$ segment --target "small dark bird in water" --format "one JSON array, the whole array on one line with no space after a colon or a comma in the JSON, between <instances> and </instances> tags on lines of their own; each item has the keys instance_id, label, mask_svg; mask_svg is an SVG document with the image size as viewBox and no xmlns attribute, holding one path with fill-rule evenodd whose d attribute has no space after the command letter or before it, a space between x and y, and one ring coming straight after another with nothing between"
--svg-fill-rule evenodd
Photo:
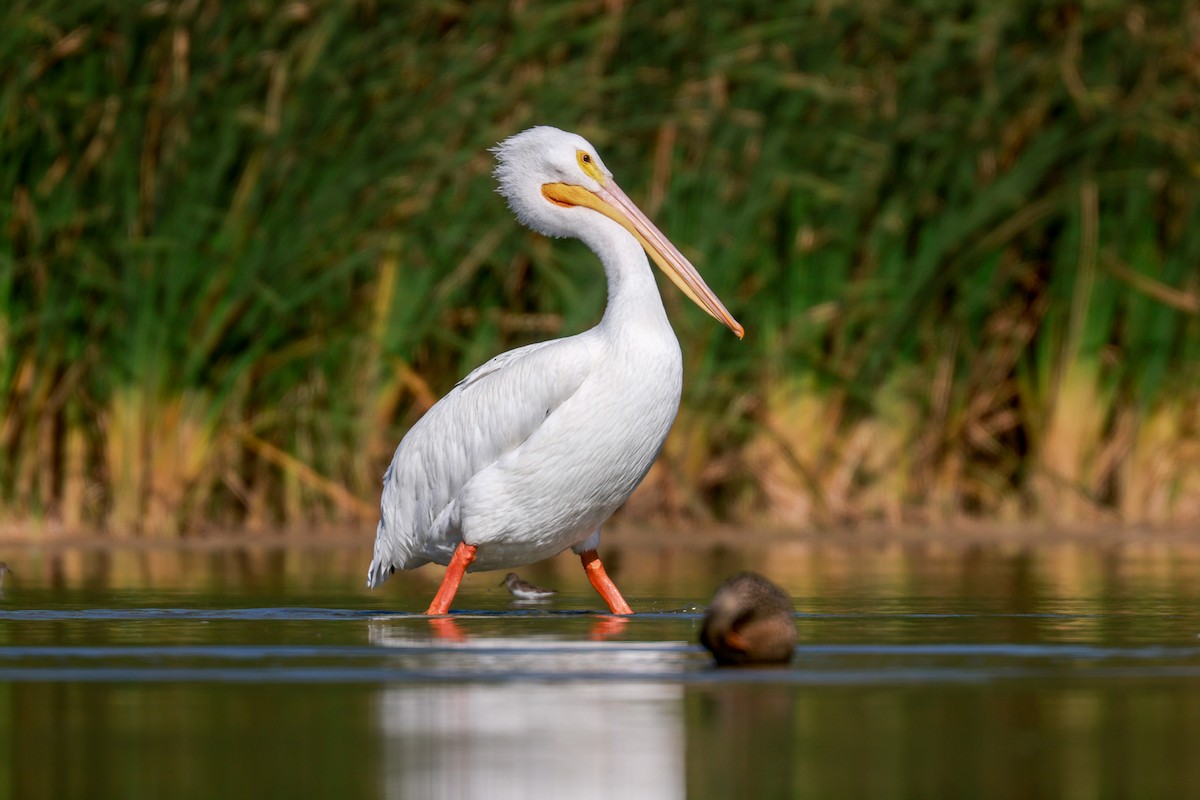
<instances>
[{"instance_id":1,"label":"small dark bird in water","mask_svg":"<svg viewBox=\"0 0 1200 800\"><path fill-rule=\"evenodd\" d=\"M0 562L0 590L2 590L4 579L6 575L10 574L14 574L5 562Z\"/></svg>"},{"instance_id":2,"label":"small dark bird in water","mask_svg":"<svg viewBox=\"0 0 1200 800\"><path fill-rule=\"evenodd\" d=\"M784 664L791 660L797 639L793 607L790 598L781 588L757 573L743 572L728 579L717 588L704 621L700 641L713 655L719 665L726 666L757 664Z\"/></svg>"},{"instance_id":3,"label":"small dark bird in water","mask_svg":"<svg viewBox=\"0 0 1200 800\"><path fill-rule=\"evenodd\" d=\"M553 590L540 587L521 579L517 573L509 572L502 582L514 597L520 600L546 600L557 593Z\"/></svg>"}]
</instances>

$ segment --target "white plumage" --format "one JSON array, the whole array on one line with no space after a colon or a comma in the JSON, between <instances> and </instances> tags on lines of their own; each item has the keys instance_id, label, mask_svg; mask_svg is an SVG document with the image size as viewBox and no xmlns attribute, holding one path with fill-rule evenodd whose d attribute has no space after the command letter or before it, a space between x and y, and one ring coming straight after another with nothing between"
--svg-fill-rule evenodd
<instances>
[{"instance_id":1,"label":"white plumage","mask_svg":"<svg viewBox=\"0 0 1200 800\"><path fill-rule=\"evenodd\" d=\"M471 547L472 570L508 568L533 563L569 548L595 556L601 525L629 496L654 461L677 412L682 383L681 354L647 260L647 250L686 294L741 336L741 329L690 265L621 192L591 145L578 135L539 126L512 137L496 147L499 189L520 221L544 235L580 237L600 258L608 280L608 302L601 323L582 334L504 352L473 371L427 412L402 440L384 477L381 515L367 584L375 588L396 569L412 569L428 562L448 564L461 542Z\"/></svg>"}]
</instances>

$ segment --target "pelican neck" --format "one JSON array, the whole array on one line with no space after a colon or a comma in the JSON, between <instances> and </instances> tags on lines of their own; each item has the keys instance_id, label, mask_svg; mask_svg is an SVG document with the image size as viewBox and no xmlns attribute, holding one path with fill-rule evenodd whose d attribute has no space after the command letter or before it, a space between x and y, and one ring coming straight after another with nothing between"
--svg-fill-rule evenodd
<instances>
[{"instance_id":1,"label":"pelican neck","mask_svg":"<svg viewBox=\"0 0 1200 800\"><path fill-rule=\"evenodd\" d=\"M646 252L635 238L620 225L603 217L598 224L579 237L597 256L603 265L607 282L607 304L599 327L624 331L635 325L665 328L669 336L674 336Z\"/></svg>"}]
</instances>

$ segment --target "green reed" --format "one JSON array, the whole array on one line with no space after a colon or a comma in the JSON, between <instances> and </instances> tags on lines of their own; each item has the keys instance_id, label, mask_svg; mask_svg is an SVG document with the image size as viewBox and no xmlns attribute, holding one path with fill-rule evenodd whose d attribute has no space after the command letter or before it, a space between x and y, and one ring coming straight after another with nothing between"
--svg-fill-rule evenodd
<instances>
[{"instance_id":1,"label":"green reed","mask_svg":"<svg viewBox=\"0 0 1200 800\"><path fill-rule=\"evenodd\" d=\"M530 124L555 124L589 136L625 185L698 266L749 332L739 343L665 286L664 297L683 344L688 380L680 424L659 482L668 513L770 518L795 524L855 518L938 518L966 514L1177 522L1200 512L1200 231L1198 91L1182 3L1153 8L1107 2L1049 8L1040 3L716 4L476 3L120 4L17 1L0 14L0 156L0 290L0 495L5 516L129 533L180 534L209 525L254 525L371 515L379 476L403 430L467 370L504 348L581 330L600 316L605 288L595 261L578 243L549 242L519 229L493 191L487 147Z\"/></svg>"}]
</instances>

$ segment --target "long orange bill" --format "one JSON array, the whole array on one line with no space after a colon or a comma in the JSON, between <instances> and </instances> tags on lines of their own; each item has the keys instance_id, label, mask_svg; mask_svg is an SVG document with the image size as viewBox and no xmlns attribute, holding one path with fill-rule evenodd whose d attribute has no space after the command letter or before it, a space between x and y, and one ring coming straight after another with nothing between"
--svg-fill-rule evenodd
<instances>
[{"instance_id":1,"label":"long orange bill","mask_svg":"<svg viewBox=\"0 0 1200 800\"><path fill-rule=\"evenodd\" d=\"M549 200L563 206L583 206L596 210L625 227L639 242L658 266L682 292L711 316L725 325L741 339L744 335L744 328L729 312L691 264L610 178L604 186L595 192L573 184L553 183L543 185L542 192Z\"/></svg>"}]
</instances>

